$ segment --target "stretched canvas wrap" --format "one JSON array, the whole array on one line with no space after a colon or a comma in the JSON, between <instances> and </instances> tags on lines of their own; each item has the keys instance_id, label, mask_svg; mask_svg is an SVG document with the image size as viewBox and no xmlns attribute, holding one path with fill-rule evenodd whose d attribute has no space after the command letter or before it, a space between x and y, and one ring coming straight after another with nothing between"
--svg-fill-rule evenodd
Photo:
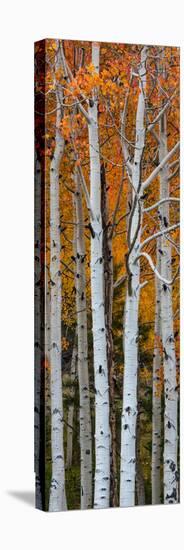
<instances>
[{"instance_id":1,"label":"stretched canvas wrap","mask_svg":"<svg viewBox=\"0 0 184 550\"><path fill-rule=\"evenodd\" d=\"M35 448L36 508L47 511L116 507L179 502L179 48L171 47L47 39L35 43Z\"/></svg>"}]
</instances>

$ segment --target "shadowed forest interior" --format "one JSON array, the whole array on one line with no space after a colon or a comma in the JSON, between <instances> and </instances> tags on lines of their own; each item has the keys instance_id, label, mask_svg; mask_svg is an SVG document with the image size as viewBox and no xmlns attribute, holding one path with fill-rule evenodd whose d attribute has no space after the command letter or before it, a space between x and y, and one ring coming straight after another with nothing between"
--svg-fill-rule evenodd
<instances>
[{"instance_id":1,"label":"shadowed forest interior","mask_svg":"<svg viewBox=\"0 0 184 550\"><path fill-rule=\"evenodd\" d=\"M35 447L36 507L46 511L54 511L179 502L179 205L179 49L175 47L152 46L46 39L35 44Z\"/></svg>"}]
</instances>

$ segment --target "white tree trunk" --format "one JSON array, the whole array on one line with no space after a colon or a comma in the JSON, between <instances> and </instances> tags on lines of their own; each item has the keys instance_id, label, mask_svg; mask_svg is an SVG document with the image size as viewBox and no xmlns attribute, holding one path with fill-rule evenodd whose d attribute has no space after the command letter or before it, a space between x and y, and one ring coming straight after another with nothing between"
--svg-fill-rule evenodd
<instances>
[{"instance_id":1,"label":"white tree trunk","mask_svg":"<svg viewBox=\"0 0 184 550\"><path fill-rule=\"evenodd\" d=\"M91 508L92 504L92 432L90 406L89 381L88 362L88 346L87 323L86 296L85 247L83 220L83 212L82 201L81 184L87 200L88 208L90 200L86 185L83 181L82 169L77 169L75 175L75 181L76 185L75 196L76 228L74 242L74 253L76 260L76 273L75 278L76 298L77 320L77 327L78 345L77 356L79 387L79 395L80 405L79 412L80 434L81 475L81 509ZM92 124L89 116L86 112L88 124ZM85 112L82 106L78 103L78 108ZM62 58L64 61L64 53L62 49ZM65 63L65 68L67 68ZM80 175L80 184L79 182Z\"/></svg>"},{"instance_id":2,"label":"white tree trunk","mask_svg":"<svg viewBox=\"0 0 184 550\"><path fill-rule=\"evenodd\" d=\"M93 215L91 218L92 234L91 243L91 291L93 338L94 362L95 390L96 394L95 405L95 456L96 460L95 471L95 485L94 508L105 508L109 506L110 474L110 438L109 415L109 390L107 364L107 348L105 324L104 295L104 273L102 243L103 244L101 209L101 189L100 166L99 138L98 133L98 93L96 89L93 92L92 98L89 102L89 114L92 122L88 124L89 134L90 168L90 196ZM99 45L93 42L92 49L92 62L97 73L99 72Z\"/></svg>"},{"instance_id":3,"label":"white tree trunk","mask_svg":"<svg viewBox=\"0 0 184 550\"><path fill-rule=\"evenodd\" d=\"M75 381L76 375L77 352L77 348L75 340L74 342L72 355L71 366L71 371L70 376L71 388L70 397L72 401L70 405L69 406L67 422L67 449L66 464L66 468L69 469L70 468L72 464L73 448L73 430L74 408L74 399L75 391L73 385Z\"/></svg>"},{"instance_id":4,"label":"white tree trunk","mask_svg":"<svg viewBox=\"0 0 184 550\"><path fill-rule=\"evenodd\" d=\"M103 251L104 273L104 289L105 311L106 334L107 342L107 364L109 380L109 390L110 412L109 416L111 437L110 460L110 507L116 507L118 503L118 487L117 464L116 419L115 387L115 379L113 345L112 323L113 317L113 271L112 238L113 235L112 228L108 226L109 222L108 196L106 177L104 164L102 162L101 167L101 208L102 216L103 238ZM115 221L116 215L116 206L115 208L113 216L112 225ZM120 193L122 190L121 185L120 187Z\"/></svg>"},{"instance_id":5,"label":"white tree trunk","mask_svg":"<svg viewBox=\"0 0 184 550\"><path fill-rule=\"evenodd\" d=\"M137 502L138 506L142 506L145 505L145 485L142 466L141 461L141 444L140 415L138 416L137 414L137 419L136 440L136 488ZM137 392L139 396L139 388L140 382L139 373L138 375L138 383ZM140 406L138 404L138 415L140 411Z\"/></svg>"},{"instance_id":6,"label":"white tree trunk","mask_svg":"<svg viewBox=\"0 0 184 550\"><path fill-rule=\"evenodd\" d=\"M81 509L92 508L92 432L91 423L90 402L89 383L88 360L88 341L87 326L86 291L86 282L85 261L86 255L84 235L84 224L83 213L82 196L78 173L75 173L75 180L76 184L75 191L75 197L76 225L75 236L76 234L75 245L76 271L75 280L76 292L77 327L78 345L77 359L79 386L80 416L80 442L81 464Z\"/></svg>"},{"instance_id":7,"label":"white tree trunk","mask_svg":"<svg viewBox=\"0 0 184 550\"><path fill-rule=\"evenodd\" d=\"M60 511L66 509L65 482L64 447L63 442L63 409L62 386L61 355L61 287L60 264L60 252L61 248L60 237L60 218L59 195L59 168L64 149L64 141L60 129L60 125L62 114L60 102L63 94L56 89L56 105L57 109L56 120L56 136L54 153L50 169L50 278L51 307L50 330L50 338L51 342L50 353L51 375L51 442L52 464L52 474L49 505L49 511ZM56 54L56 59L55 68L58 69L60 65L60 49Z\"/></svg>"},{"instance_id":8,"label":"white tree trunk","mask_svg":"<svg viewBox=\"0 0 184 550\"><path fill-rule=\"evenodd\" d=\"M157 276L155 278L155 325L154 327L155 339L153 361L153 369L152 392L152 504L159 504L161 496L161 486L160 469L161 465L160 461L161 457L161 388L159 387L160 381L161 357L160 344L159 346L161 335L161 283ZM159 237L157 240L157 269L160 274L161 272L161 243Z\"/></svg>"},{"instance_id":9,"label":"white tree trunk","mask_svg":"<svg viewBox=\"0 0 184 550\"><path fill-rule=\"evenodd\" d=\"M178 485L177 456L177 446L178 442L177 431L177 417L176 362L173 322L172 295L172 287L162 283L161 288L161 312L162 334L164 372L164 395L165 399L164 420L164 502L167 504L172 503L176 503L178 499ZM162 251L161 260L161 273L164 278L168 280L172 279L171 256L171 245L164 234L161 239L161 247ZM160 122L160 135L159 158L160 162L164 158L167 153L167 135L166 116L164 115ZM166 164L160 173L160 198L165 200L169 195L168 167ZM169 202L165 202L160 206L161 228L165 229L165 225L169 224Z\"/></svg>"},{"instance_id":10,"label":"white tree trunk","mask_svg":"<svg viewBox=\"0 0 184 550\"><path fill-rule=\"evenodd\" d=\"M42 509L41 481L39 473L40 449L40 409L41 387L41 360L42 356L41 343L41 293L40 288L41 266L41 164L37 158L35 158L35 374L34 393L35 391L34 400L34 466L36 477L36 508Z\"/></svg>"},{"instance_id":11,"label":"white tree trunk","mask_svg":"<svg viewBox=\"0 0 184 550\"><path fill-rule=\"evenodd\" d=\"M128 263L128 287L125 306L124 331L124 369L123 392L123 404L121 424L121 454L120 477L120 506L131 506L135 505L135 487L136 465L136 431L137 409L137 385L138 363L138 323L140 272L139 261L135 263L135 259L139 251L140 238L141 234L141 216L139 210L139 203L136 197L136 193L140 193L141 187L141 161L144 147L145 137L144 119L145 111L145 101L144 96L146 81L146 67L147 47L143 47L141 54L141 61L139 69L140 82L139 87L140 91L138 101L136 119L136 137L135 142L136 146L132 170L133 200L132 213L129 218L130 236L130 243Z\"/></svg>"},{"instance_id":12,"label":"white tree trunk","mask_svg":"<svg viewBox=\"0 0 184 550\"><path fill-rule=\"evenodd\" d=\"M132 265L131 271L132 273L132 279L131 283L132 289L132 296L127 292L125 308L124 335L124 369L123 392L123 404L121 424L121 466L120 489L120 506L131 506L135 505L135 486L136 464L136 430L137 408L137 383L138 361L138 317L139 295L139 265ZM132 254L132 260L135 258Z\"/></svg>"}]
</instances>

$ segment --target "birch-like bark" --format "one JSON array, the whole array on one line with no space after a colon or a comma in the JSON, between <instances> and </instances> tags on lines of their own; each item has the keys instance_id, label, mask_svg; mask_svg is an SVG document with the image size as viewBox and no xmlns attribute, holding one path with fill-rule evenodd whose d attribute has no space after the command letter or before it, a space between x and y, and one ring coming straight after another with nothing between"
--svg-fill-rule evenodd
<instances>
[{"instance_id":1,"label":"birch-like bark","mask_svg":"<svg viewBox=\"0 0 184 550\"><path fill-rule=\"evenodd\" d=\"M141 232L141 223L140 204L137 197L141 187L141 162L144 148L145 138L144 115L145 117L145 96L147 47L143 47L141 54L141 60L139 70L139 94L136 118L136 133L134 158L132 168L133 203L129 221L129 231L130 235L129 254L127 259L128 279L128 287L125 306L124 341L124 369L123 392L123 404L121 424L121 453L120 476L120 506L131 506L135 505L135 487L136 465L136 431L137 409L137 386L138 364L138 321L139 299L140 271L139 262L134 262L139 250Z\"/></svg>"},{"instance_id":2,"label":"birch-like bark","mask_svg":"<svg viewBox=\"0 0 184 550\"><path fill-rule=\"evenodd\" d=\"M51 345L50 336L50 314L51 310L50 295L50 291L48 283L49 281L49 268L50 267L46 266L45 273L45 319L44 323L45 337L45 388L45 426L51 423L50 422L51 409L50 404L50 343Z\"/></svg>"},{"instance_id":3,"label":"birch-like bark","mask_svg":"<svg viewBox=\"0 0 184 550\"><path fill-rule=\"evenodd\" d=\"M99 137L98 132L98 90L94 89L92 97L89 102L89 114L91 122L88 124L89 140L90 164L90 198L93 215L91 218L92 234L91 241L91 295L93 338L95 393L95 471L94 508L105 508L109 506L110 479L110 437L109 414L109 390L107 360L107 345L105 321L104 290L103 237L101 210L101 188L100 165ZM96 43L92 43L92 62L97 73L99 72L99 45Z\"/></svg>"},{"instance_id":4,"label":"birch-like bark","mask_svg":"<svg viewBox=\"0 0 184 550\"><path fill-rule=\"evenodd\" d=\"M60 218L59 195L59 168L64 149L64 140L61 134L60 127L62 116L62 111L61 104L63 101L63 92L56 87L56 106L57 110L56 119L56 131L55 148L50 168L50 278L51 309L50 328L50 335L51 345L50 349L51 379L51 443L52 465L52 475L50 491L49 511L60 511L66 509L65 482L64 446L63 439L63 409L62 386L61 347L61 287L60 264L60 252L61 248L60 237ZM55 71L61 66L60 49L58 45L58 50L56 54Z\"/></svg>"},{"instance_id":5,"label":"birch-like bark","mask_svg":"<svg viewBox=\"0 0 184 550\"><path fill-rule=\"evenodd\" d=\"M178 442L177 431L177 405L176 360L174 336L173 323L172 294L172 287L162 283L161 288L161 312L162 334L163 353L164 375L164 397L165 401L164 416L164 504L175 503L178 501L178 494L177 447ZM161 274L164 279L172 279L171 254L171 243L166 239L165 234L161 238L161 248L162 252L161 259ZM160 163L167 153L167 129L166 116L164 115L160 122L160 136L159 157ZM164 199L169 196L169 178L168 165L165 165L160 174L160 200ZM169 222L169 203L165 202L160 207L161 228L164 228Z\"/></svg>"},{"instance_id":6,"label":"birch-like bark","mask_svg":"<svg viewBox=\"0 0 184 550\"><path fill-rule=\"evenodd\" d=\"M145 503L145 486L142 467L141 460L141 445L140 414L140 404L138 404L137 428L136 431L136 484L137 504L142 507ZM138 392L136 393L139 393L139 383L140 385L139 379L140 381L139 376L138 374Z\"/></svg>"},{"instance_id":7,"label":"birch-like bark","mask_svg":"<svg viewBox=\"0 0 184 550\"><path fill-rule=\"evenodd\" d=\"M40 414L41 384L41 361L42 357L41 342L41 292L40 288L41 268L41 164L35 156L35 370L34 393L35 391L34 400L34 466L36 477L36 506L39 510L43 508L41 489L41 483L39 470L40 468L40 436L41 438L40 429Z\"/></svg>"},{"instance_id":8,"label":"birch-like bark","mask_svg":"<svg viewBox=\"0 0 184 550\"><path fill-rule=\"evenodd\" d=\"M161 330L161 283L157 275L155 278L155 321L154 330L155 338L153 360L152 394L152 478L152 504L159 504L161 500L161 470L160 472L161 464L161 390L159 386L160 384L161 354L160 348ZM160 238L157 241L157 269L160 274L161 272L161 243Z\"/></svg>"},{"instance_id":9,"label":"birch-like bark","mask_svg":"<svg viewBox=\"0 0 184 550\"><path fill-rule=\"evenodd\" d=\"M105 308L105 319L107 339L107 358L109 381L109 383L110 415L109 413L111 438L110 463L110 506L116 507L118 503L117 463L116 456L116 422L115 399L115 384L114 369L113 346L112 323L113 297L113 267L112 244L112 238L113 232L111 226L109 228L108 201L106 185L105 168L103 163L101 166L101 206L102 216L103 238L103 249L104 271L104 286Z\"/></svg>"},{"instance_id":10,"label":"birch-like bark","mask_svg":"<svg viewBox=\"0 0 184 550\"><path fill-rule=\"evenodd\" d=\"M76 273L75 279L76 293L77 327L78 346L77 355L78 376L79 384L80 418L80 445L81 467L81 509L87 509L92 507L92 436L89 387L88 356L88 344L87 321L86 288L86 282L85 261L86 255L84 233L84 223L83 214L82 195L78 172L75 173L75 196L76 228L75 232L76 236L75 243Z\"/></svg>"},{"instance_id":11,"label":"birch-like bark","mask_svg":"<svg viewBox=\"0 0 184 550\"><path fill-rule=\"evenodd\" d=\"M67 469L71 468L72 464L73 448L73 434L74 406L74 401L75 391L74 384L76 376L77 353L77 347L75 339L74 342L72 354L71 366L70 379L71 387L70 396L71 402L69 406L68 412L67 423L67 446L66 467Z\"/></svg>"}]
</instances>

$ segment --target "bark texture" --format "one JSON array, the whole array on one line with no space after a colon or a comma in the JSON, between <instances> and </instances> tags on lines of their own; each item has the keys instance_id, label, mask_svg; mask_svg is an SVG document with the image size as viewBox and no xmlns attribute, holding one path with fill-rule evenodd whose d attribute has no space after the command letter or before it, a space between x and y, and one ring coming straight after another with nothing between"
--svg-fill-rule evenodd
<instances>
[{"instance_id":1,"label":"bark texture","mask_svg":"<svg viewBox=\"0 0 184 550\"><path fill-rule=\"evenodd\" d=\"M40 288L41 268L41 164L36 155L35 160L35 360L35 370L34 393L34 469L36 476L36 506L38 509L42 509L42 495L40 473L40 449L41 429L40 425L41 421L41 365L42 358L41 340L41 292Z\"/></svg>"},{"instance_id":2,"label":"bark texture","mask_svg":"<svg viewBox=\"0 0 184 550\"><path fill-rule=\"evenodd\" d=\"M77 172L75 178L75 210L76 230L75 249L76 271L75 279L76 293L77 327L78 346L77 357L79 388L80 414L80 442L81 464L81 509L92 508L92 436L89 387L88 356L87 312L86 305L86 282L85 261L86 255L84 233L84 228L83 209L81 188Z\"/></svg>"},{"instance_id":3,"label":"bark texture","mask_svg":"<svg viewBox=\"0 0 184 550\"><path fill-rule=\"evenodd\" d=\"M162 332L163 355L164 373L164 397L165 401L164 414L164 504L175 503L178 501L178 481L177 458L177 447L178 443L177 430L177 404L178 398L177 393L176 370L176 360L173 321L172 296L172 286L162 283L161 288L161 310ZM161 260L161 274L164 279L168 280L172 280L171 251L171 245L164 233L161 239L161 247L162 251ZM160 122L160 136L159 157L160 163L167 153L167 135L166 116L164 115ZM169 197L169 190L168 167L166 164L160 173L160 200ZM164 229L169 223L169 202L165 202L160 207L161 228Z\"/></svg>"},{"instance_id":4,"label":"bark texture","mask_svg":"<svg viewBox=\"0 0 184 550\"><path fill-rule=\"evenodd\" d=\"M140 408L140 404L138 402L138 413L137 420L136 441L136 488L137 500L137 504L141 506L145 505L145 486L143 472L141 461L141 437L140 412L141 412ZM138 385L139 387L139 382Z\"/></svg>"},{"instance_id":5,"label":"bark texture","mask_svg":"<svg viewBox=\"0 0 184 550\"><path fill-rule=\"evenodd\" d=\"M63 407L62 386L61 345L61 287L60 264L60 252L61 248L60 237L60 216L59 193L59 168L64 149L64 140L61 134L60 127L62 116L61 102L63 97L62 91L56 85L56 105L57 109L56 120L56 127L55 148L50 169L50 283L51 305L50 334L51 348L50 346L51 380L51 443L52 465L52 474L49 505L49 511L60 511L66 509L65 480L64 448L63 441ZM58 49L56 53L56 71L61 65L61 61L60 48L58 44Z\"/></svg>"},{"instance_id":6,"label":"bark texture","mask_svg":"<svg viewBox=\"0 0 184 550\"><path fill-rule=\"evenodd\" d=\"M161 380L160 373L162 363L161 358L161 349L160 345L161 341L161 282L156 275L155 280L155 337L153 361L153 369L152 392L152 478L152 504L160 504L161 498L161 389L160 384ZM161 273L161 242L159 238L157 240L157 264L156 264L158 272Z\"/></svg>"},{"instance_id":7,"label":"bark texture","mask_svg":"<svg viewBox=\"0 0 184 550\"><path fill-rule=\"evenodd\" d=\"M115 400L115 378L114 369L113 346L112 321L113 299L113 267L112 244L112 229L109 223L108 201L105 170L104 163L101 163L101 207L102 215L103 237L103 249L104 271L104 286L105 308L105 319L107 339L107 358L109 381L110 416L111 445L110 454L110 506L116 507L118 503L117 471L116 448L116 423Z\"/></svg>"},{"instance_id":8,"label":"bark texture","mask_svg":"<svg viewBox=\"0 0 184 550\"><path fill-rule=\"evenodd\" d=\"M76 341L74 341L74 342L73 350L72 354L71 367L70 379L71 387L70 396L71 402L69 405L67 421L67 448L66 463L66 467L67 469L71 468L72 464L73 448L73 431L74 409L74 403L75 389L74 384L76 376L77 353L77 351Z\"/></svg>"},{"instance_id":9,"label":"bark texture","mask_svg":"<svg viewBox=\"0 0 184 550\"><path fill-rule=\"evenodd\" d=\"M136 260L139 250L141 231L141 219L140 204L138 198L141 188L141 162L144 148L145 138L145 129L144 125L145 105L146 67L147 47L143 47L141 54L141 60L139 68L139 86L140 90L137 108L136 121L136 126L135 151L132 169L133 202L129 222L129 250L127 258L128 286L125 307L124 334L124 370L123 393L123 404L121 426L121 449L120 482L120 506L135 506L135 501L136 452L136 431L137 409L137 385L138 363L138 319L139 305L140 283L140 269L139 264Z\"/></svg>"},{"instance_id":10,"label":"bark texture","mask_svg":"<svg viewBox=\"0 0 184 550\"><path fill-rule=\"evenodd\" d=\"M92 314L93 338L94 362L95 392L96 396L95 401L95 457L96 461L95 468L95 485L94 508L105 508L109 506L110 484L110 437L109 414L109 387L107 357L107 344L105 318L104 289L104 272L103 249L103 236L101 212L101 188L100 165L99 137L98 132L98 91L94 88L92 97L89 101L89 114L91 121L88 125L89 137L90 165L90 198L92 210L91 221L92 232L91 243L91 292ZM96 43L92 43L92 62L97 73L99 72L99 45Z\"/></svg>"}]
</instances>

